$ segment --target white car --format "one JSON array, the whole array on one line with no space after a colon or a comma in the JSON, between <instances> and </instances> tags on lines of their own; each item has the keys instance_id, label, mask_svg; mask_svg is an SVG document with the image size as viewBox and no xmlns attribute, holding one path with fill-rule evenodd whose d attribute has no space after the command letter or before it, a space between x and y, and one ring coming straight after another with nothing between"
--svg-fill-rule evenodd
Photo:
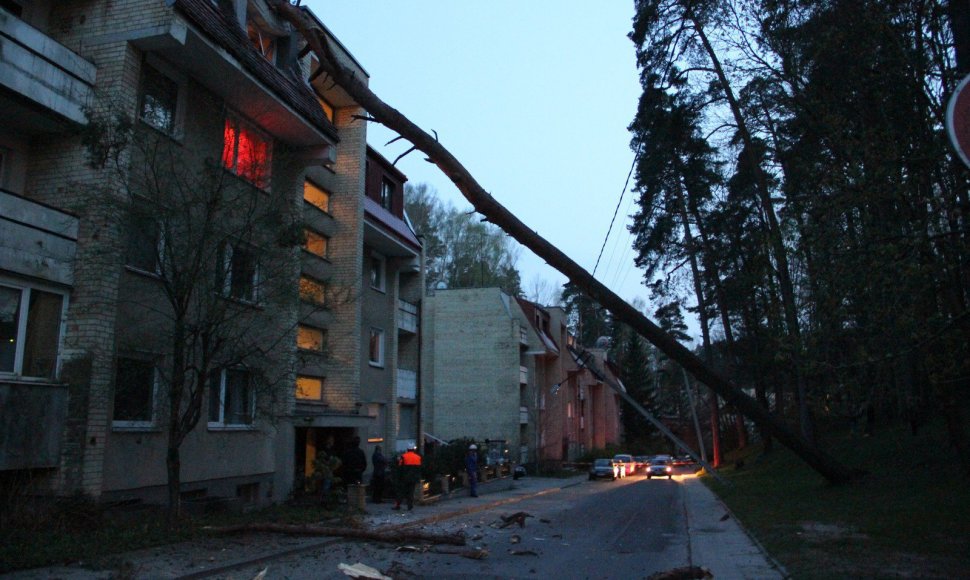
<instances>
[{"instance_id":1,"label":"white car","mask_svg":"<svg viewBox=\"0 0 970 580\"><path fill-rule=\"evenodd\" d=\"M624 477L627 475L633 475L636 469L635 468L636 464L632 456L627 454L618 454L613 457L613 462L620 467L620 477Z\"/></svg>"}]
</instances>

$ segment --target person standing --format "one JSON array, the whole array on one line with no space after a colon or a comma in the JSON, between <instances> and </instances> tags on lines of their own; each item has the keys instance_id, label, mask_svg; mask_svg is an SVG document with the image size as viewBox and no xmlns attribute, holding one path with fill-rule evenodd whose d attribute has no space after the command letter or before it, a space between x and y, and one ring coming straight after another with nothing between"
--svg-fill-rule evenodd
<instances>
[{"instance_id":1,"label":"person standing","mask_svg":"<svg viewBox=\"0 0 970 580\"><path fill-rule=\"evenodd\" d=\"M410 444L407 450L401 457L399 461L400 466L399 473L399 478L401 481L400 492L397 497L395 506L391 509L399 510L401 506L401 495L405 496L407 505L409 510L413 510L414 492L415 485L421 480L421 465L422 459L416 450L416 445Z\"/></svg>"},{"instance_id":2,"label":"person standing","mask_svg":"<svg viewBox=\"0 0 970 580\"><path fill-rule=\"evenodd\" d=\"M372 496L374 503L379 504L383 502L383 498L386 479L386 475L387 461L383 454L380 445L375 447L371 460L373 469L371 478Z\"/></svg>"},{"instance_id":3,"label":"person standing","mask_svg":"<svg viewBox=\"0 0 970 580\"><path fill-rule=\"evenodd\" d=\"M354 437L343 457L343 473L346 485L357 484L361 484L363 473L366 469L367 465L367 460L364 452L360 447L360 437Z\"/></svg>"},{"instance_id":4,"label":"person standing","mask_svg":"<svg viewBox=\"0 0 970 580\"><path fill-rule=\"evenodd\" d=\"M465 460L465 468L468 478L471 497L478 497L477 491L478 473L478 466L477 445L471 444L468 449Z\"/></svg>"}]
</instances>

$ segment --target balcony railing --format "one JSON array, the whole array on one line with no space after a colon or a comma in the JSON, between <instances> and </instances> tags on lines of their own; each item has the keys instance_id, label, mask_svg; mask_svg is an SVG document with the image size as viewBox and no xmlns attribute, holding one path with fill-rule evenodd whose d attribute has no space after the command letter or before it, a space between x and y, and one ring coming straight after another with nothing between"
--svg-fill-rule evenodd
<instances>
[{"instance_id":1,"label":"balcony railing","mask_svg":"<svg viewBox=\"0 0 970 580\"><path fill-rule=\"evenodd\" d=\"M398 328L406 332L417 333L419 325L418 309L418 305L399 299Z\"/></svg>"},{"instance_id":2,"label":"balcony railing","mask_svg":"<svg viewBox=\"0 0 970 580\"><path fill-rule=\"evenodd\" d=\"M18 18L8 15L0 19L0 47L0 84L40 107L79 124L87 123L83 108L92 96L96 73L95 66L42 32Z\"/></svg>"},{"instance_id":3,"label":"balcony railing","mask_svg":"<svg viewBox=\"0 0 970 580\"><path fill-rule=\"evenodd\" d=\"M524 425L529 423L529 411L528 407L524 406L520 406L519 416L520 425Z\"/></svg>"},{"instance_id":4,"label":"balcony railing","mask_svg":"<svg viewBox=\"0 0 970 580\"><path fill-rule=\"evenodd\" d=\"M524 385L528 384L528 369L524 366L520 366L519 375L520 385Z\"/></svg>"},{"instance_id":5,"label":"balcony railing","mask_svg":"<svg viewBox=\"0 0 970 580\"><path fill-rule=\"evenodd\" d=\"M417 389L417 372L410 370L398 369L397 374L397 398L412 399L416 399Z\"/></svg>"}]
</instances>

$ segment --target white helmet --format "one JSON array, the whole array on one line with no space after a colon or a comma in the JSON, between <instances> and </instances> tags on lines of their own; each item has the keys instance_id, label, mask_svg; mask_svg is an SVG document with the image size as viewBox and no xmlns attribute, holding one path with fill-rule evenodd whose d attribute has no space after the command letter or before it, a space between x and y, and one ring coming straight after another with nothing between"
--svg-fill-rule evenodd
<instances>
[{"instance_id":1,"label":"white helmet","mask_svg":"<svg viewBox=\"0 0 970 580\"><path fill-rule=\"evenodd\" d=\"M472 444L469 446L469 450L477 450L477 445L473 444Z\"/></svg>"}]
</instances>

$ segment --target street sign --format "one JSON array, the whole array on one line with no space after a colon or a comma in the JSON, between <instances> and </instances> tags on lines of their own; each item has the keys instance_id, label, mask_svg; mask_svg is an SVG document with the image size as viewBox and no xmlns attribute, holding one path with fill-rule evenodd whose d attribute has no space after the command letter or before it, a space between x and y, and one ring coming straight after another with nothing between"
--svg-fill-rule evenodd
<instances>
[{"instance_id":1,"label":"street sign","mask_svg":"<svg viewBox=\"0 0 970 580\"><path fill-rule=\"evenodd\" d=\"M948 135L955 150L964 164L970 167L970 89L968 85L970 81L970 74L961 80L948 102L945 121Z\"/></svg>"}]
</instances>

